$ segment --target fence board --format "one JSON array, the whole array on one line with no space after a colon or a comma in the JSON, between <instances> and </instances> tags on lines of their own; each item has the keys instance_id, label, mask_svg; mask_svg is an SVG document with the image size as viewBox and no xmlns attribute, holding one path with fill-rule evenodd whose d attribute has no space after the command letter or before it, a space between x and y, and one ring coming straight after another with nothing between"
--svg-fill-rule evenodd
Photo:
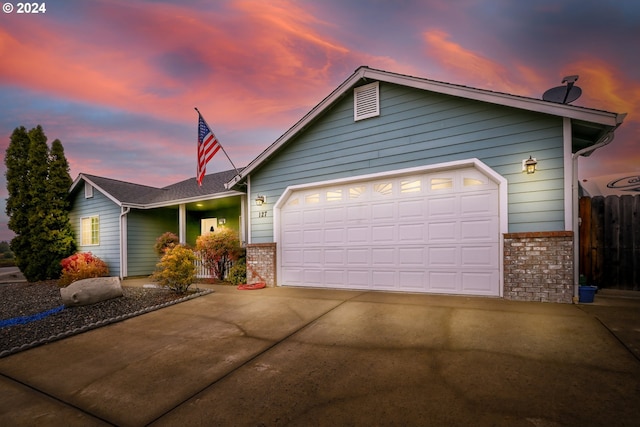
<instances>
[{"instance_id":1,"label":"fence board","mask_svg":"<svg viewBox=\"0 0 640 427\"><path fill-rule=\"evenodd\" d=\"M579 270L589 284L595 284L601 287L640 290L640 195L626 195L620 197L616 196L585 198L580 198L579 211L581 222L579 233Z\"/></svg>"}]
</instances>

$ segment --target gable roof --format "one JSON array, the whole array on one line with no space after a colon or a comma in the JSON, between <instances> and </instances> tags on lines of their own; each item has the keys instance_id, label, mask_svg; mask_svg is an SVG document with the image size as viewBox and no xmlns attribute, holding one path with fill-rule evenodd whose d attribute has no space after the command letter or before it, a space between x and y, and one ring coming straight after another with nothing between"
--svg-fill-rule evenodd
<instances>
[{"instance_id":1,"label":"gable roof","mask_svg":"<svg viewBox=\"0 0 640 427\"><path fill-rule=\"evenodd\" d=\"M570 118L573 126L574 152L595 144L621 124L627 113L621 114L565 104L561 104L534 98L515 95L437 81L374 69L362 65L346 80L265 150L259 155L238 175L233 176L231 180L226 184L227 188L231 188L242 180L269 158L284 145L317 119L327 110L358 85L375 81L391 83L442 94L535 112Z\"/></svg>"},{"instance_id":2,"label":"gable roof","mask_svg":"<svg viewBox=\"0 0 640 427\"><path fill-rule=\"evenodd\" d=\"M82 173L80 173L70 188L70 193L78 189L80 181L86 181L101 192L119 206L126 206L140 208L150 208L173 205L193 201L210 199L242 194L235 191L228 191L224 185L238 173L234 170L205 175L201 188L193 177L168 186L160 188L128 182Z\"/></svg>"}]
</instances>

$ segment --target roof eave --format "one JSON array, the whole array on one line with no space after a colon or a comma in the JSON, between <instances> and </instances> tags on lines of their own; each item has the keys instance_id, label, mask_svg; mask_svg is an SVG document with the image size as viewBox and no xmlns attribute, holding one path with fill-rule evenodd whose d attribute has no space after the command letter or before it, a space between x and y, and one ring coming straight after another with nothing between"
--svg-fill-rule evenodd
<instances>
[{"instance_id":1,"label":"roof eave","mask_svg":"<svg viewBox=\"0 0 640 427\"><path fill-rule=\"evenodd\" d=\"M361 79L366 79L407 86L433 92L530 111L574 119L598 124L607 127L615 128L621 124L626 114L620 114L597 110L592 110L565 104L558 104L540 100L446 83L374 69L362 66L301 119L251 162L241 173L225 184L225 187L230 188L239 183L291 139L311 123L326 109L342 97Z\"/></svg>"}]
</instances>

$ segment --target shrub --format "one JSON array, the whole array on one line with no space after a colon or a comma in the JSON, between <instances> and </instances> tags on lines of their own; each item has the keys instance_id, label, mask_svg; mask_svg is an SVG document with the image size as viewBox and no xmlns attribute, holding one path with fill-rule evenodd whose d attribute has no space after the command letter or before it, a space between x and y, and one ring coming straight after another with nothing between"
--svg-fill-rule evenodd
<instances>
[{"instance_id":1,"label":"shrub","mask_svg":"<svg viewBox=\"0 0 640 427\"><path fill-rule=\"evenodd\" d=\"M167 248L171 248L179 244L179 237L175 234L171 232L166 232L159 236L156 240L154 247L156 254L162 257L164 254Z\"/></svg>"},{"instance_id":2,"label":"shrub","mask_svg":"<svg viewBox=\"0 0 640 427\"><path fill-rule=\"evenodd\" d=\"M245 284L247 280L246 275L246 258L241 258L236 262L235 262L228 272L227 279L230 283L234 285Z\"/></svg>"},{"instance_id":3,"label":"shrub","mask_svg":"<svg viewBox=\"0 0 640 427\"><path fill-rule=\"evenodd\" d=\"M156 266L156 271L151 275L152 280L159 282L161 286L168 288L176 293L182 294L186 292L195 279L196 270L195 265L195 255L192 250L183 245L178 245L167 248L159 263Z\"/></svg>"},{"instance_id":4,"label":"shrub","mask_svg":"<svg viewBox=\"0 0 640 427\"><path fill-rule=\"evenodd\" d=\"M219 279L224 279L226 266L228 261L234 261L244 254L237 234L232 230L228 228L220 227L216 231L199 236L196 241L196 250L200 252L204 266L210 271L213 276Z\"/></svg>"},{"instance_id":5,"label":"shrub","mask_svg":"<svg viewBox=\"0 0 640 427\"><path fill-rule=\"evenodd\" d=\"M80 252L63 259L60 263L62 267L62 273L58 283L61 287L66 286L75 281L88 278L101 277L109 275L109 270L107 264L98 257L89 252Z\"/></svg>"}]
</instances>

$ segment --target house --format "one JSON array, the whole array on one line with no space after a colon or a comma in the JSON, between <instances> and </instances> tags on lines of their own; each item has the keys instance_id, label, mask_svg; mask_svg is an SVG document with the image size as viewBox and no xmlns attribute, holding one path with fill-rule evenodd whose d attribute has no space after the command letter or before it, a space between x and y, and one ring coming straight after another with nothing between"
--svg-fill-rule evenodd
<instances>
[{"instance_id":1,"label":"house","mask_svg":"<svg viewBox=\"0 0 640 427\"><path fill-rule=\"evenodd\" d=\"M466 87L361 67L229 182L229 189L245 182L248 202L248 262L262 268L262 277L274 269L273 284L284 285L496 296L514 299L571 302L577 281L577 159L609 143L625 115ZM535 174L522 172L525 160L537 160ZM266 199L259 207L252 201Z\"/></svg>"},{"instance_id":2,"label":"house","mask_svg":"<svg viewBox=\"0 0 640 427\"><path fill-rule=\"evenodd\" d=\"M609 143L625 115L467 87L361 67L239 173L228 173L228 182L211 193L212 201L235 197L240 205L235 207L246 240L249 281L261 279L272 285L494 296L523 300L570 302L577 293L577 159ZM202 217L193 206L205 192L181 199L155 188L140 205L104 195L113 205L114 224L124 221L139 234L157 235L164 224L154 216L161 207L160 218L192 224L180 235L192 239ZM104 182L94 182L97 178L84 175L84 181L110 194ZM129 258L124 276L142 273ZM132 258L136 239L130 234L124 247ZM74 213L74 221L88 221L88 212ZM535 172L525 173L527 159ZM153 231L146 231L146 221L150 221ZM76 187L76 202L83 197Z\"/></svg>"},{"instance_id":3,"label":"house","mask_svg":"<svg viewBox=\"0 0 640 427\"><path fill-rule=\"evenodd\" d=\"M242 207L246 205L244 192L226 189L225 184L235 175L236 171L227 171L206 176L200 188L193 178L162 188L151 187L82 173L76 178L70 189L72 208L70 216L79 251L90 251L108 263L112 275L123 277L149 275L154 271L158 258L154 251L155 240L163 233L169 231L178 235L181 241L194 245L197 237L222 225L236 230L244 241L244 230L241 226Z\"/></svg>"}]
</instances>

